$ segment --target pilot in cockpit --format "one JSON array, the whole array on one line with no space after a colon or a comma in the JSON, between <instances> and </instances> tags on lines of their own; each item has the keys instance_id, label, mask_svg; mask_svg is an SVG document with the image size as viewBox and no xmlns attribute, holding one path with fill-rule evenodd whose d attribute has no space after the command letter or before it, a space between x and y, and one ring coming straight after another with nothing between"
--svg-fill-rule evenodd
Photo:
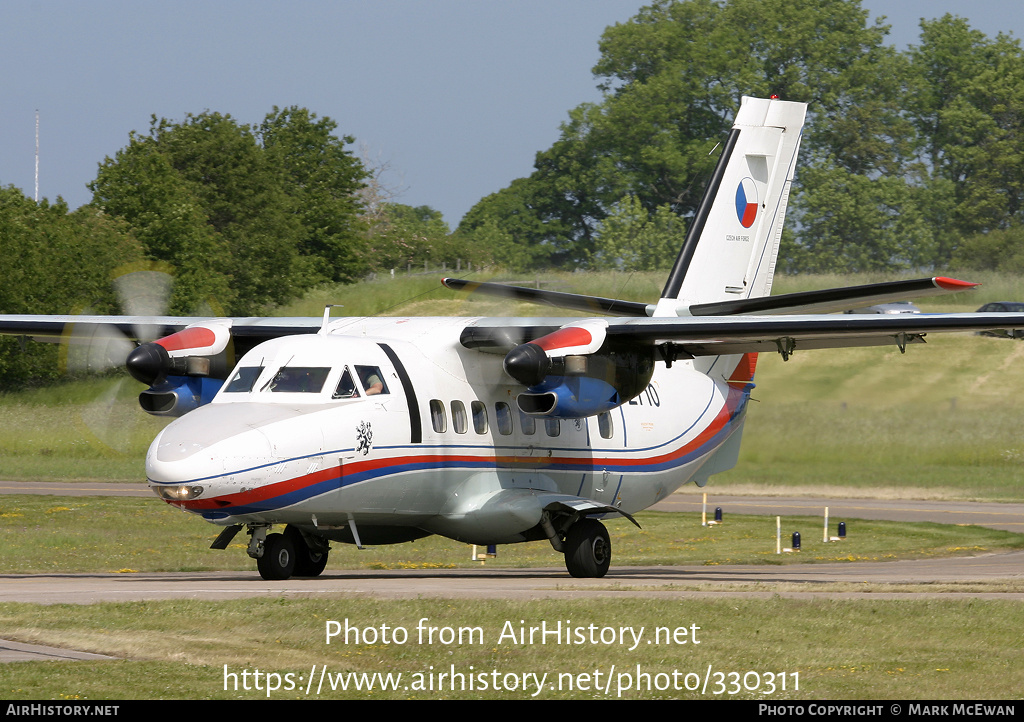
<instances>
[{"instance_id":1,"label":"pilot in cockpit","mask_svg":"<svg viewBox=\"0 0 1024 722\"><path fill-rule=\"evenodd\" d=\"M386 389L377 367L357 366L356 368L366 395L375 395L388 393Z\"/></svg>"}]
</instances>

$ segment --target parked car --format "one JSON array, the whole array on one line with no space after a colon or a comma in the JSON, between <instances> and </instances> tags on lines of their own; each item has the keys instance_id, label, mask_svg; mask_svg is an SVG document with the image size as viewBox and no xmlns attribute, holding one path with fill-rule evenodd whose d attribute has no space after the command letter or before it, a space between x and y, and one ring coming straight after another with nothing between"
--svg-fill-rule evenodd
<instances>
[{"instance_id":1,"label":"parked car","mask_svg":"<svg viewBox=\"0 0 1024 722\"><path fill-rule=\"evenodd\" d=\"M982 306L977 312L996 313L1020 313L1024 312L1024 303L1016 302L992 302ZM981 335L1005 338L1015 338L1020 339L1024 338L1024 330L1008 330L997 329L993 330L977 332L977 335Z\"/></svg>"},{"instance_id":2,"label":"parked car","mask_svg":"<svg viewBox=\"0 0 1024 722\"><path fill-rule=\"evenodd\" d=\"M849 314L917 314L921 313L920 309L915 305L908 301L900 301L896 302L879 304L866 307L848 310L843 313Z\"/></svg>"}]
</instances>

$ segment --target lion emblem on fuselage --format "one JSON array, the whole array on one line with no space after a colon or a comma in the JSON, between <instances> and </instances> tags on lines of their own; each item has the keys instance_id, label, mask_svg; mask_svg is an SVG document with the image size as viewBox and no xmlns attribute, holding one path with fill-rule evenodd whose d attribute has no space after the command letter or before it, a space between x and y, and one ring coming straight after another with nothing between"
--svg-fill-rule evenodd
<instances>
[{"instance_id":1,"label":"lion emblem on fuselage","mask_svg":"<svg viewBox=\"0 0 1024 722\"><path fill-rule=\"evenodd\" d=\"M360 423L356 430L357 441L356 444L356 451L361 453L367 455L372 445L372 429L370 423L365 421Z\"/></svg>"}]
</instances>

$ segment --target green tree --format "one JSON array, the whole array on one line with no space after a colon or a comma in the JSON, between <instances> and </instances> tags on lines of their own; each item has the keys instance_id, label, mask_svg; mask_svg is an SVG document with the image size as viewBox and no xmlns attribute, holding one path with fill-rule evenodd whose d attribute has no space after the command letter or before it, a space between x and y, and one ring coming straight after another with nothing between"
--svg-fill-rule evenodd
<instances>
[{"instance_id":1,"label":"green tree","mask_svg":"<svg viewBox=\"0 0 1024 722\"><path fill-rule=\"evenodd\" d=\"M984 271L997 271L1016 274L1024 273L1024 225L1017 223L1006 228L976 234L964 240L955 251L950 265L957 270Z\"/></svg>"},{"instance_id":2,"label":"green tree","mask_svg":"<svg viewBox=\"0 0 1024 722\"><path fill-rule=\"evenodd\" d=\"M259 137L271 163L282 175L283 187L301 221L301 234L296 248L307 264L303 272L334 282L352 282L363 274L365 251L362 246L366 235L365 223L360 218L363 210L358 191L364 188L368 174L363 164L345 147L355 142L352 136L336 137L337 122L329 118L320 118L306 109L293 106L283 110L275 107L261 125Z\"/></svg>"},{"instance_id":3,"label":"green tree","mask_svg":"<svg viewBox=\"0 0 1024 722\"><path fill-rule=\"evenodd\" d=\"M175 292L175 310L183 310L211 300L232 315L251 314L292 299L308 287L327 280L351 280L358 272L363 229L358 219L360 206L356 195L365 174L360 163L342 148L352 139L334 137L335 122L294 107L283 111L275 108L258 131L226 115L210 112L187 116L181 124L153 117L148 135L131 134L129 145L104 162L91 185L94 206L127 221L143 243L148 257L172 264L181 289Z\"/></svg>"},{"instance_id":4,"label":"green tree","mask_svg":"<svg viewBox=\"0 0 1024 722\"><path fill-rule=\"evenodd\" d=\"M1001 34L993 40L970 28L965 19L947 14L939 19L922 22L921 43L910 50L914 76L907 108L920 133L922 160L926 168L926 185L944 185L952 189L952 204L947 220L958 236L969 236L985 231L1005 228L1024 219L1024 54L1017 39ZM948 246L944 249L947 259L954 249Z\"/></svg>"},{"instance_id":5,"label":"green tree","mask_svg":"<svg viewBox=\"0 0 1024 722\"><path fill-rule=\"evenodd\" d=\"M532 270L550 265L559 240L569 235L564 227L555 220L544 221L538 207L543 201L543 194L535 192L534 179L516 179L508 187L486 197L476 204L463 218L456 232L472 258L478 263L491 264L517 271Z\"/></svg>"},{"instance_id":6,"label":"green tree","mask_svg":"<svg viewBox=\"0 0 1024 722\"><path fill-rule=\"evenodd\" d=\"M595 245L596 253L589 265L593 268L601 270L608 269L634 271L666 270L672 267L685 236L685 223L667 204L661 206L652 214L645 209L637 197L631 195L623 199L604 220L599 229Z\"/></svg>"},{"instance_id":7,"label":"green tree","mask_svg":"<svg viewBox=\"0 0 1024 722\"><path fill-rule=\"evenodd\" d=\"M922 200L928 191L908 184L902 177L856 175L836 166L820 166L801 171L801 182L809 189L804 193L799 242L787 235L782 249L782 269L791 272L845 273L923 268L934 264L936 239Z\"/></svg>"},{"instance_id":8,"label":"green tree","mask_svg":"<svg viewBox=\"0 0 1024 722\"><path fill-rule=\"evenodd\" d=\"M101 167L97 179L92 185L95 194L93 204L111 216L121 218L129 223L150 259L166 262L174 270L175 280L168 310L172 314L192 314L202 303L212 300L225 309L235 308L235 294L231 283L232 261L225 239L209 222L205 205L198 188L175 169L169 156L161 151L155 138L131 135L129 145Z\"/></svg>"},{"instance_id":9,"label":"green tree","mask_svg":"<svg viewBox=\"0 0 1024 722\"><path fill-rule=\"evenodd\" d=\"M0 274L5 280L0 286L0 313L19 314L63 314L89 310L96 313L118 313L119 309L112 283L116 268L142 259L142 249L125 224L86 207L70 213L64 201L36 203L12 186L0 188L0 236L3 240L4 253L0 255ZM7 386L56 378L60 371L56 344L22 344L17 338L0 338L0 385Z\"/></svg>"},{"instance_id":10,"label":"green tree","mask_svg":"<svg viewBox=\"0 0 1024 722\"><path fill-rule=\"evenodd\" d=\"M440 263L456 259L449 238L449 228L440 212L427 206L414 207L389 201L381 206L377 221L369 238L367 264L376 271L387 271L393 269L405 269L408 264L419 265L425 261Z\"/></svg>"}]
</instances>

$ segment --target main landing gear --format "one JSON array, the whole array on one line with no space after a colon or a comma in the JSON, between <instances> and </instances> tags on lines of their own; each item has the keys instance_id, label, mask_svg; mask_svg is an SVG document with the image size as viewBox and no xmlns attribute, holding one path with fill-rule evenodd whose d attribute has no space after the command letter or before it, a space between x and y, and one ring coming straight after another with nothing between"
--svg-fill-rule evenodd
<instances>
[{"instance_id":1,"label":"main landing gear","mask_svg":"<svg viewBox=\"0 0 1024 722\"><path fill-rule=\"evenodd\" d=\"M329 545L325 539L305 533L298 528L288 524L282 533L268 533L269 526L250 526L251 538L247 554L256 559L259 573L264 580L286 580L293 576L312 577L320 575L325 569L329 553ZM608 572L611 559L610 537L604 525L596 519L582 517L564 527L570 520L563 516L560 524L545 513L542 525L555 549L563 553L567 570L574 578L601 578ZM225 530L211 548L225 548L231 537L241 529L241 524ZM556 532L555 523L561 529Z\"/></svg>"},{"instance_id":2,"label":"main landing gear","mask_svg":"<svg viewBox=\"0 0 1024 722\"><path fill-rule=\"evenodd\" d=\"M577 578L599 578L604 576L609 569L611 558L611 547L609 534L602 523L594 519L584 518L569 527L562 544L566 567L571 576Z\"/></svg>"},{"instance_id":3,"label":"main landing gear","mask_svg":"<svg viewBox=\"0 0 1024 722\"><path fill-rule=\"evenodd\" d=\"M320 575L326 567L330 548L324 540L306 535L298 528L288 525L282 533L265 534L267 527L259 527L254 530L249 552L250 556L255 556L258 570L264 580L284 580L293 576L312 577Z\"/></svg>"}]
</instances>

